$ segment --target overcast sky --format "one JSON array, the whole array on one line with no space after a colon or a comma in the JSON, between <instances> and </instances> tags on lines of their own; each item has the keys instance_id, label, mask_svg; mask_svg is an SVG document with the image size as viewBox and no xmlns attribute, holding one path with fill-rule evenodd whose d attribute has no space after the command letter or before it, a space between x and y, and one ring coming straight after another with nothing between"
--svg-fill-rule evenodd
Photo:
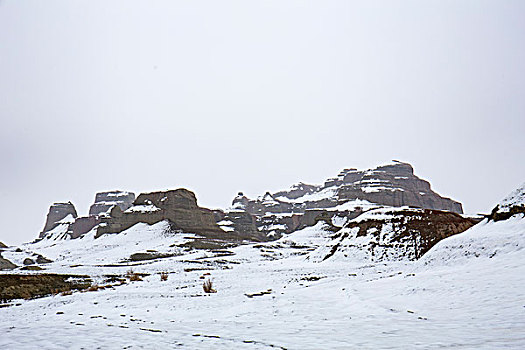
<instances>
[{"instance_id":1,"label":"overcast sky","mask_svg":"<svg viewBox=\"0 0 525 350\"><path fill-rule=\"evenodd\" d=\"M33 240L43 228L49 204L59 201L73 201L80 215L86 215L97 191L120 189L140 192L184 187L195 191L201 206L226 208L239 190L250 196L286 188L299 181L319 183L346 167L368 168L395 159L412 163L417 175L430 181L435 191L462 202L467 213L488 212L494 204L525 180L525 1L516 1L226 1L5 1L0 1L0 240L10 245Z\"/></svg>"}]
</instances>

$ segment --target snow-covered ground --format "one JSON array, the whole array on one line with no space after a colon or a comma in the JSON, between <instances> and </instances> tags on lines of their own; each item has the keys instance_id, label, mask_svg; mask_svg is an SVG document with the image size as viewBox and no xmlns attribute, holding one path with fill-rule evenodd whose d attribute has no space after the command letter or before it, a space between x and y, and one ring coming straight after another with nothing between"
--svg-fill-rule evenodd
<instances>
[{"instance_id":1,"label":"snow-covered ground","mask_svg":"<svg viewBox=\"0 0 525 350\"><path fill-rule=\"evenodd\" d=\"M4 251L3 256L19 264L30 251L55 260L47 268L46 272L89 274L102 284L103 275L124 273L129 269L150 274L144 280L93 292L76 292L71 295L16 301L16 305L0 309L0 349L149 349L170 348L193 349L446 349L525 349L525 218L520 214L506 221L492 222L484 221L463 233L443 240L418 261L373 263L357 256L319 262L310 258L328 241L331 234L320 224L294 233L274 242L243 245L235 248L201 251L184 249L184 244L193 240L195 235L170 232L166 223L151 225L139 224L119 235L105 235L95 240L89 233L84 239L64 241L45 240L22 246L22 252ZM131 263L128 259L132 253L149 251L169 256L159 259ZM201 275L209 273L217 293L203 293ZM164 271L169 273L168 281L161 281L159 273Z\"/></svg>"}]
</instances>

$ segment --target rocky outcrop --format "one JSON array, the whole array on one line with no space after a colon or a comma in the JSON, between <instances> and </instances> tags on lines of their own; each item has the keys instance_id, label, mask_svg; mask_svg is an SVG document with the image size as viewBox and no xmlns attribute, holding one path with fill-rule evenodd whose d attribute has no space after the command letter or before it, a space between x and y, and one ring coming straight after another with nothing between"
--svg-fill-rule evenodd
<instances>
[{"instance_id":1,"label":"rocky outcrop","mask_svg":"<svg viewBox=\"0 0 525 350\"><path fill-rule=\"evenodd\" d=\"M490 220L499 221L506 220L517 214L525 214L525 183L524 183L506 197L492 210L491 214L486 217Z\"/></svg>"},{"instance_id":2,"label":"rocky outcrop","mask_svg":"<svg viewBox=\"0 0 525 350\"><path fill-rule=\"evenodd\" d=\"M65 223L69 223L73 221L77 218L77 214L76 210L74 206L70 201L66 203L56 203L52 204L47 215L45 226L41 233L40 232L39 238L43 238L51 231L61 224Z\"/></svg>"},{"instance_id":3,"label":"rocky outcrop","mask_svg":"<svg viewBox=\"0 0 525 350\"><path fill-rule=\"evenodd\" d=\"M223 231L228 232L236 232L239 236L244 238L255 237L259 240L265 240L267 235L257 229L256 220L255 216L245 211L231 211L223 214L217 222Z\"/></svg>"},{"instance_id":4,"label":"rocky outcrop","mask_svg":"<svg viewBox=\"0 0 525 350\"><path fill-rule=\"evenodd\" d=\"M410 164L394 161L394 163L367 170L361 171L352 168L343 170L337 177L326 180L322 186L310 185L302 183L292 186L290 190L277 192L273 194L268 193L254 200L249 199L241 194L234 199L232 208L245 210L253 214L259 215L263 213L303 213L309 209L322 209L333 208L355 200L360 200L379 205L400 207L407 206L428 209L444 210L458 213L462 213L462 205L458 202L441 196L431 190L430 184L414 175L413 169Z\"/></svg>"},{"instance_id":5,"label":"rocky outcrop","mask_svg":"<svg viewBox=\"0 0 525 350\"><path fill-rule=\"evenodd\" d=\"M354 170L343 172L342 179L337 192L339 202L358 198L366 200L370 202L390 206L407 206L428 209L444 210L459 213L463 213L462 206L460 203L447 198L442 197L431 190L430 183L415 176L411 165L404 163L396 162L396 163L361 172Z\"/></svg>"},{"instance_id":6,"label":"rocky outcrop","mask_svg":"<svg viewBox=\"0 0 525 350\"><path fill-rule=\"evenodd\" d=\"M69 237L74 239L82 236L89 232L101 223L103 217L109 217L111 211L114 207L118 207L118 211L124 211L132 207L135 200L135 194L131 192L114 190L116 191L112 191L100 192L95 195L95 203L91 205L89 212L89 216L83 217L78 217L68 228L67 233Z\"/></svg>"},{"instance_id":7,"label":"rocky outcrop","mask_svg":"<svg viewBox=\"0 0 525 350\"><path fill-rule=\"evenodd\" d=\"M7 248L7 247L4 243L0 242L0 249Z\"/></svg>"},{"instance_id":8,"label":"rocky outcrop","mask_svg":"<svg viewBox=\"0 0 525 350\"><path fill-rule=\"evenodd\" d=\"M273 240L306 227L314 225L320 220L342 224L355 219L368 212L380 208L407 207L462 213L461 204L432 191L430 184L414 175L413 167L409 164L395 161L393 163L362 171L355 169L344 169L337 177L326 180L322 185L297 184L286 190L273 193L267 192L256 199L250 199L241 192L235 197L231 208L225 211L219 210L214 211L199 207L194 193L185 189L162 191L141 194L136 198L132 192L114 191L97 193L94 204L90 207L90 216L77 218L76 211L71 203L56 203L51 208L42 236L56 228L53 233L54 239L71 238L78 238L93 230L96 238L104 234L119 233L139 223L153 224L163 221L169 221L171 230L198 234L213 239L266 241ZM430 246L436 240L423 237ZM417 256L426 248L422 248L413 255Z\"/></svg>"},{"instance_id":9,"label":"rocky outcrop","mask_svg":"<svg viewBox=\"0 0 525 350\"><path fill-rule=\"evenodd\" d=\"M16 268L17 266L10 261L2 257L1 253L0 255L0 270L11 270Z\"/></svg>"},{"instance_id":10,"label":"rocky outcrop","mask_svg":"<svg viewBox=\"0 0 525 350\"><path fill-rule=\"evenodd\" d=\"M123 212L132 206L135 199L135 194L131 192L124 191L120 191L116 190L116 191L101 192L96 194L95 199L95 203L90 206L89 213L90 216L101 215L106 215L113 206L118 206Z\"/></svg>"},{"instance_id":11,"label":"rocky outcrop","mask_svg":"<svg viewBox=\"0 0 525 350\"><path fill-rule=\"evenodd\" d=\"M272 194L268 192L256 199L249 199L241 191L233 201L232 206L226 213L237 229L245 229L253 231L253 227L238 223L238 217L247 217L238 213L232 216L231 212L245 212L253 216L253 221L256 229L268 235L277 237L314 224L320 216L342 217L347 220L351 220L367 210L385 206L394 207L404 206L427 209L448 211L462 214L462 208L461 204L448 198L442 197L432 190L430 184L414 175L414 170L410 164L394 161L393 163L362 171L353 168L345 169L336 177L326 180L323 185L310 185L302 183L292 186L289 190L279 191Z\"/></svg>"},{"instance_id":12,"label":"rocky outcrop","mask_svg":"<svg viewBox=\"0 0 525 350\"><path fill-rule=\"evenodd\" d=\"M134 193L119 191L103 192L96 195L96 203L90 207L90 215L85 217L78 217L72 203L56 203L51 207L45 229L39 238L52 238L56 240L81 237L95 229L95 237L109 233L119 233L139 223L154 224L168 219L172 230L198 234L210 238L237 240L249 239L258 241L266 239L266 236L255 228L247 230L247 226L242 226L242 230L223 230L217 223L223 212L199 207L194 193L185 189L170 190L141 194L135 199Z\"/></svg>"},{"instance_id":13,"label":"rocky outcrop","mask_svg":"<svg viewBox=\"0 0 525 350\"><path fill-rule=\"evenodd\" d=\"M82 217L78 217L68 228L67 233L72 239L78 238L82 236L90 231L102 222L100 216L96 215L94 216Z\"/></svg>"},{"instance_id":14,"label":"rocky outcrop","mask_svg":"<svg viewBox=\"0 0 525 350\"><path fill-rule=\"evenodd\" d=\"M113 207L107 217L102 217L101 222L97 230L97 235L108 233L118 233L140 222L152 224L165 220L169 220L172 225L172 229L190 233L196 233L208 237L229 239L250 238L250 232L244 232L242 236L234 232L226 232L217 225L216 218L216 214L211 210L205 208L199 207L194 193L185 189L179 189L175 190L148 193L139 195L135 201L133 206L124 211L120 210L118 206Z\"/></svg>"},{"instance_id":15,"label":"rocky outcrop","mask_svg":"<svg viewBox=\"0 0 525 350\"><path fill-rule=\"evenodd\" d=\"M417 260L439 241L443 239L462 232L476 224L477 220L463 217L456 213L435 210L421 209L409 209L383 208L370 211L348 222L333 238L333 242L327 251L321 251L319 258L325 260L337 255L347 258L356 255L364 256L372 261L393 260Z\"/></svg>"}]
</instances>

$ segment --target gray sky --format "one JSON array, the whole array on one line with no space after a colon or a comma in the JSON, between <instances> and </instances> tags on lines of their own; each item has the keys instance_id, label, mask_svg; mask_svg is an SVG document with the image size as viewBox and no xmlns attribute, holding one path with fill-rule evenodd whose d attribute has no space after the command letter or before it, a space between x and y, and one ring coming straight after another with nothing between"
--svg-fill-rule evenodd
<instances>
[{"instance_id":1,"label":"gray sky","mask_svg":"<svg viewBox=\"0 0 525 350\"><path fill-rule=\"evenodd\" d=\"M71 200L84 216L97 191L119 189L140 192L185 187L196 192L200 206L226 207L239 190L250 196L285 188L299 181L319 183L346 167L369 168L393 159L411 162L418 176L428 179L437 192L462 202L467 213L488 212L494 204L525 180L525 39L525 2L521 1L205 1L0 1L0 221L0 241L14 245L37 238L51 202Z\"/></svg>"}]
</instances>

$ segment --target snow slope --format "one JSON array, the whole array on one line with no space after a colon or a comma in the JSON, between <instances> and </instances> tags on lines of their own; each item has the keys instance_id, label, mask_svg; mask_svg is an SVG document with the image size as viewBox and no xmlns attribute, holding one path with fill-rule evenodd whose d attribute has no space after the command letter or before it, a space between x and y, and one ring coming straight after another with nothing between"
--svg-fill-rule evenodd
<instances>
[{"instance_id":1,"label":"snow slope","mask_svg":"<svg viewBox=\"0 0 525 350\"><path fill-rule=\"evenodd\" d=\"M17 305L0 309L0 349L153 349L166 348L201 349L524 349L525 344L525 218L520 213L507 221L483 222L460 234L441 241L419 261L370 263L357 257L314 262L308 256L325 245L331 234L322 223L294 233L275 242L244 245L229 249L189 250L182 247L196 236L171 232L164 222L150 226L142 224L133 227L121 235L108 235L95 239L89 235L82 239L58 242L48 241L24 245L22 253L9 250L10 258L33 251L56 260L46 268L48 272L104 274L122 273L131 267L136 271L151 273L143 280L95 292L77 292L67 296L58 295L28 301L20 300ZM132 263L126 260L130 254L148 250L174 254L166 258ZM209 273L217 293L205 294L201 287L203 273ZM159 271L169 272L168 281L160 281Z\"/></svg>"}]
</instances>

